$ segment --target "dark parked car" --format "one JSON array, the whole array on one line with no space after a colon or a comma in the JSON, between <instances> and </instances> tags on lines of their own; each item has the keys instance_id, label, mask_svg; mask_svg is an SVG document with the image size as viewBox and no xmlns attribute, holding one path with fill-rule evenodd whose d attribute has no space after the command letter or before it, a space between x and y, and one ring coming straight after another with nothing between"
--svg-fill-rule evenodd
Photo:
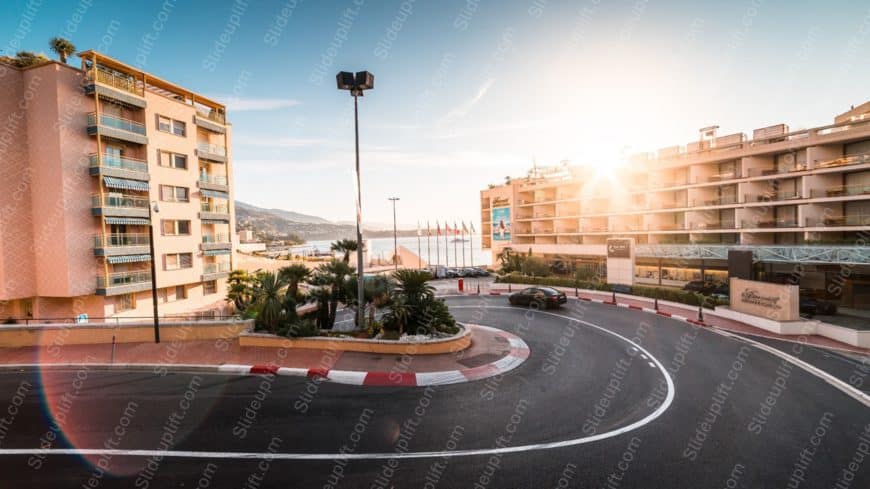
<instances>
[{"instance_id":1,"label":"dark parked car","mask_svg":"<svg viewBox=\"0 0 870 489\"><path fill-rule=\"evenodd\" d=\"M566 294L549 287L530 287L514 293L509 296L509 303L512 305L520 305L544 309L552 307L557 308L567 302Z\"/></svg>"},{"instance_id":2,"label":"dark parked car","mask_svg":"<svg viewBox=\"0 0 870 489\"><path fill-rule=\"evenodd\" d=\"M684 291L698 292L703 294L708 295L715 289L715 285L709 282L700 281L699 279L695 281L691 281L685 284L683 288Z\"/></svg>"},{"instance_id":3,"label":"dark parked car","mask_svg":"<svg viewBox=\"0 0 870 489\"><path fill-rule=\"evenodd\" d=\"M799 301L799 313L805 316L811 317L817 314L828 315L836 314L837 308L834 303L810 297L802 297Z\"/></svg>"}]
</instances>

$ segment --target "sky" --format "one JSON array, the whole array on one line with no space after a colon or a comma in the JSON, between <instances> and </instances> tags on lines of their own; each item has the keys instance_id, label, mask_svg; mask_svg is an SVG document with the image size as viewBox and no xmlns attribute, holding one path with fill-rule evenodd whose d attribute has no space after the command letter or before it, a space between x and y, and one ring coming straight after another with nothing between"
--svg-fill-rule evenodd
<instances>
[{"instance_id":1,"label":"sky","mask_svg":"<svg viewBox=\"0 0 870 489\"><path fill-rule=\"evenodd\" d=\"M627 155L697 140L699 127L717 124L720 136L785 122L793 129L832 124L834 116L870 99L870 3L863 1L738 0L730 1L580 0L170 0L148 1L84 0L0 0L0 55L24 49L51 54L47 44L51 36L67 36L79 50L95 49L226 104L233 131L235 198L256 205L296 211L339 221L353 221L355 208L353 106L349 93L335 89L336 72L368 70L375 75L375 87L359 100L364 222L380 228L392 223L391 197L398 197L399 227L445 220L479 222L479 190L508 176L523 176L535 161L541 167L568 160L572 163L606 167L622 163Z\"/></svg>"}]
</instances>

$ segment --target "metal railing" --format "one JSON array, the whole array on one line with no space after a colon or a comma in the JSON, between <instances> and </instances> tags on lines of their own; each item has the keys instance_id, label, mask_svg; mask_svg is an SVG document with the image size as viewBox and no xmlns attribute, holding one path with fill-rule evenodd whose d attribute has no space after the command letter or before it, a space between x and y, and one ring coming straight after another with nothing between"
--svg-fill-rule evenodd
<instances>
[{"instance_id":1,"label":"metal railing","mask_svg":"<svg viewBox=\"0 0 870 489\"><path fill-rule=\"evenodd\" d=\"M209 110L207 111L197 107L196 112L197 116L202 117L221 124L226 124L226 119L225 114L219 112L215 110Z\"/></svg>"},{"instance_id":2,"label":"metal railing","mask_svg":"<svg viewBox=\"0 0 870 489\"><path fill-rule=\"evenodd\" d=\"M736 223L733 221L721 221L717 222L703 222L699 223L691 222L689 224L689 229L694 230L704 230L727 229L734 229Z\"/></svg>"},{"instance_id":3,"label":"metal railing","mask_svg":"<svg viewBox=\"0 0 870 489\"><path fill-rule=\"evenodd\" d=\"M231 267L229 262L219 262L215 263L207 263L203 264L203 274L223 273L231 271Z\"/></svg>"},{"instance_id":4,"label":"metal railing","mask_svg":"<svg viewBox=\"0 0 870 489\"><path fill-rule=\"evenodd\" d=\"M848 215L836 216L830 216L811 218L806 218L806 227L825 227L848 226L865 226L870 225L870 214L846 214Z\"/></svg>"},{"instance_id":5,"label":"metal railing","mask_svg":"<svg viewBox=\"0 0 870 489\"><path fill-rule=\"evenodd\" d=\"M229 235L225 233L216 233L211 235L207 234L202 234L202 243L226 243L230 242Z\"/></svg>"},{"instance_id":6,"label":"metal railing","mask_svg":"<svg viewBox=\"0 0 870 489\"><path fill-rule=\"evenodd\" d=\"M201 142L197 144L197 148L199 151L222 156L226 156L226 147L219 145L208 143Z\"/></svg>"},{"instance_id":7,"label":"metal railing","mask_svg":"<svg viewBox=\"0 0 870 489\"><path fill-rule=\"evenodd\" d=\"M219 204L207 202L202 202L201 207L201 211L206 212L225 214L229 214L229 208L227 204Z\"/></svg>"},{"instance_id":8,"label":"metal railing","mask_svg":"<svg viewBox=\"0 0 870 489\"><path fill-rule=\"evenodd\" d=\"M104 69L97 68L88 71L88 79L121 90L125 91L138 96L142 96L143 92L136 82L135 78L129 75L125 76L117 75Z\"/></svg>"},{"instance_id":9,"label":"metal railing","mask_svg":"<svg viewBox=\"0 0 870 489\"><path fill-rule=\"evenodd\" d=\"M107 234L99 234L94 236L94 244L96 248L111 247L140 246L148 246L150 242L149 235L146 233L109 233Z\"/></svg>"},{"instance_id":10,"label":"metal railing","mask_svg":"<svg viewBox=\"0 0 870 489\"><path fill-rule=\"evenodd\" d=\"M151 283L151 278L150 271L130 271L128 272L119 272L98 276L96 278L97 287L100 288L114 287L135 284Z\"/></svg>"},{"instance_id":11,"label":"metal railing","mask_svg":"<svg viewBox=\"0 0 870 489\"><path fill-rule=\"evenodd\" d=\"M145 136L146 132L145 126L141 123L119 117L104 114L100 114L99 125L120 130L121 130ZM97 115L94 111L87 115L87 122L89 126L97 125Z\"/></svg>"},{"instance_id":12,"label":"metal railing","mask_svg":"<svg viewBox=\"0 0 870 489\"><path fill-rule=\"evenodd\" d=\"M870 153L862 153L860 154L848 155L843 157L830 160L821 161L815 163L815 168L829 168L861 164L870 163Z\"/></svg>"},{"instance_id":13,"label":"metal railing","mask_svg":"<svg viewBox=\"0 0 870 489\"><path fill-rule=\"evenodd\" d=\"M745 220L741 221L741 228L745 229L764 228L792 228L799 227L797 221L794 219L764 219L766 220L751 221Z\"/></svg>"},{"instance_id":14,"label":"metal railing","mask_svg":"<svg viewBox=\"0 0 870 489\"><path fill-rule=\"evenodd\" d=\"M738 200L736 195L726 195L715 199L703 200L692 199L692 207L705 206L720 205L724 205L737 204Z\"/></svg>"},{"instance_id":15,"label":"metal railing","mask_svg":"<svg viewBox=\"0 0 870 489\"><path fill-rule=\"evenodd\" d=\"M147 209L149 205L149 199L147 198L121 194L94 194L92 197L92 207L103 207L126 208L142 208Z\"/></svg>"},{"instance_id":16,"label":"metal railing","mask_svg":"<svg viewBox=\"0 0 870 489\"><path fill-rule=\"evenodd\" d=\"M94 153L89 155L90 163L90 168L104 167L147 173L148 169L147 162L140 159L107 154L98 154Z\"/></svg>"},{"instance_id":17,"label":"metal railing","mask_svg":"<svg viewBox=\"0 0 870 489\"><path fill-rule=\"evenodd\" d=\"M787 190L789 191L766 192L752 196L749 194L744 194L744 202L754 202L777 201L802 199L803 197L799 190Z\"/></svg>"},{"instance_id":18,"label":"metal railing","mask_svg":"<svg viewBox=\"0 0 870 489\"><path fill-rule=\"evenodd\" d=\"M201 182L219 185L227 185L228 183L227 177L223 175L218 175L204 174L200 173L199 180Z\"/></svg>"},{"instance_id":19,"label":"metal railing","mask_svg":"<svg viewBox=\"0 0 870 489\"><path fill-rule=\"evenodd\" d=\"M870 194L870 185L850 185L846 186L829 187L824 189L811 189L810 194L811 198L849 196Z\"/></svg>"}]
</instances>

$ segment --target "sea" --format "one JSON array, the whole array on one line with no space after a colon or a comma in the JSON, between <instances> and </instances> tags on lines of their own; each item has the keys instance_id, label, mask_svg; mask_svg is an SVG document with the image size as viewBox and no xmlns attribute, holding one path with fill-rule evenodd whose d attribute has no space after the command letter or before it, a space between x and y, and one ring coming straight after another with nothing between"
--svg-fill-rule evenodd
<instances>
[{"instance_id":1,"label":"sea","mask_svg":"<svg viewBox=\"0 0 870 489\"><path fill-rule=\"evenodd\" d=\"M445 264L444 259L448 260L447 265L451 267L463 267L463 254L466 266L482 266L491 265L491 255L489 250L480 249L481 242L480 235L466 236L464 242L454 242L452 237L447 238L445 258L445 237L439 237L437 247L435 236L429 238L428 243L425 236L420 237L419 244L420 255L423 259L431 264ZM374 238L366 240L370 257L388 261L393 254L394 244L393 238ZM293 254L306 255L321 253L328 253L333 240L314 240L291 248ZM400 237L397 241L398 246L403 246L415 253L418 253L418 237Z\"/></svg>"}]
</instances>

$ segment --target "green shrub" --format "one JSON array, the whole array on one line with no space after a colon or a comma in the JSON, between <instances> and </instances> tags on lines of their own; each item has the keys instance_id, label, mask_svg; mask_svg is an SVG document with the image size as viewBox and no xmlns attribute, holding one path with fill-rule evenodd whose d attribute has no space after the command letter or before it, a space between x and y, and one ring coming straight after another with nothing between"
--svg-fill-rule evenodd
<instances>
[{"instance_id":1,"label":"green shrub","mask_svg":"<svg viewBox=\"0 0 870 489\"><path fill-rule=\"evenodd\" d=\"M528 276L547 277L552 273L547 262L543 258L534 256L527 256L522 263L521 270L523 274Z\"/></svg>"},{"instance_id":2,"label":"green shrub","mask_svg":"<svg viewBox=\"0 0 870 489\"><path fill-rule=\"evenodd\" d=\"M306 337L317 336L320 334L320 330L313 319L309 318L303 318L305 319L300 319L293 323L279 329L279 334L283 336L292 337Z\"/></svg>"}]
</instances>

